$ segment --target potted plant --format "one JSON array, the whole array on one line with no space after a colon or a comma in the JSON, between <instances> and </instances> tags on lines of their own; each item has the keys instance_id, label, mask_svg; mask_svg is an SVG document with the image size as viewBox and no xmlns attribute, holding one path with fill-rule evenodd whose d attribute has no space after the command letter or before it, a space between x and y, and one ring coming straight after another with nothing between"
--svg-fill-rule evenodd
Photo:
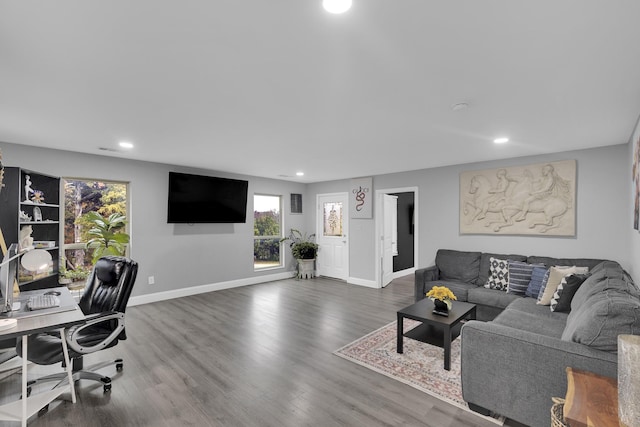
<instances>
[{"instance_id":1,"label":"potted plant","mask_svg":"<svg viewBox=\"0 0 640 427\"><path fill-rule=\"evenodd\" d=\"M288 237L281 239L281 242L288 241L292 252L293 257L297 260L297 273L296 277L301 278L313 277L314 263L318 249L318 245L315 241L315 234L302 234L298 229L291 229Z\"/></svg>"},{"instance_id":2,"label":"potted plant","mask_svg":"<svg viewBox=\"0 0 640 427\"><path fill-rule=\"evenodd\" d=\"M126 246L129 242L130 238L128 234L120 231L126 224L126 216L118 213L114 213L105 218L101 215L95 212L89 212L84 217L92 223L92 227L88 232L89 236L94 236L87 242L86 247L93 250L92 262L95 264L99 258L105 255L113 255L122 256L125 254Z\"/></svg>"}]
</instances>

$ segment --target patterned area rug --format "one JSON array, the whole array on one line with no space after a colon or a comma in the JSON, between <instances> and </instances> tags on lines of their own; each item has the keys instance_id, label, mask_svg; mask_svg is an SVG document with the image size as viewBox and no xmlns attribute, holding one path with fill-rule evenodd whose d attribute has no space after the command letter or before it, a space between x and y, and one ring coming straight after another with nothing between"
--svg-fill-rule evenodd
<instances>
[{"instance_id":1,"label":"patterned area rug","mask_svg":"<svg viewBox=\"0 0 640 427\"><path fill-rule=\"evenodd\" d=\"M460 338L456 339L452 342L451 355L451 371L445 371L443 362L444 349L405 337L403 343L403 354L397 354L396 349L396 322L393 322L335 351L334 354L402 382L446 402L500 425L504 425L504 417L495 418L483 416L470 410L462 397L460 369ZM421 323L405 318L404 333L417 326Z\"/></svg>"}]
</instances>

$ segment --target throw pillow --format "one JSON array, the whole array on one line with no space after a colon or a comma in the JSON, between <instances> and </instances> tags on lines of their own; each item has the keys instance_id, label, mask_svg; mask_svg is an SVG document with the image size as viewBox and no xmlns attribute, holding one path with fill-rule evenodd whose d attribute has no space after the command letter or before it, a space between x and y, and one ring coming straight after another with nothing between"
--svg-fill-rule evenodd
<instances>
[{"instance_id":1,"label":"throw pillow","mask_svg":"<svg viewBox=\"0 0 640 427\"><path fill-rule=\"evenodd\" d=\"M539 294L542 287L543 281L546 275L548 281L548 275L549 269L543 266L534 266L532 271L531 278L526 290L525 295L537 299Z\"/></svg>"},{"instance_id":2,"label":"throw pillow","mask_svg":"<svg viewBox=\"0 0 640 427\"><path fill-rule=\"evenodd\" d=\"M507 293L524 296L528 287L535 265L517 261L508 261L508 286Z\"/></svg>"},{"instance_id":3,"label":"throw pillow","mask_svg":"<svg viewBox=\"0 0 640 427\"><path fill-rule=\"evenodd\" d=\"M484 288L494 289L499 290L506 291L508 287L508 260L497 259L492 257L490 259L490 274Z\"/></svg>"},{"instance_id":4,"label":"throw pillow","mask_svg":"<svg viewBox=\"0 0 640 427\"><path fill-rule=\"evenodd\" d=\"M543 295L547 285L551 269L549 267L545 273L542 282L537 298L537 303L539 303Z\"/></svg>"},{"instance_id":5,"label":"throw pillow","mask_svg":"<svg viewBox=\"0 0 640 427\"><path fill-rule=\"evenodd\" d=\"M588 274L571 274L563 278L555 293L554 294L550 304L550 310L554 312L571 312L571 302L576 292L582 284L589 276Z\"/></svg>"},{"instance_id":6,"label":"throw pillow","mask_svg":"<svg viewBox=\"0 0 640 427\"><path fill-rule=\"evenodd\" d=\"M541 290L542 295L538 298L537 304L544 305L550 305L553 296L563 278L568 275L576 273L583 274L588 273L588 267L578 267L574 266L570 267L560 267L556 266L550 268L549 278L543 293Z\"/></svg>"}]
</instances>

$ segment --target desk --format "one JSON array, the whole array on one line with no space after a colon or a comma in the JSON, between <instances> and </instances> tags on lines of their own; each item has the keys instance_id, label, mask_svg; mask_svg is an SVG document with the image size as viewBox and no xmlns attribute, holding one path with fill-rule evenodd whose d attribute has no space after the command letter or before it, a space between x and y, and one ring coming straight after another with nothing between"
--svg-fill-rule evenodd
<instances>
[{"instance_id":1,"label":"desk","mask_svg":"<svg viewBox=\"0 0 640 427\"><path fill-rule=\"evenodd\" d=\"M26 427L28 418L66 391L70 391L73 403L76 403L74 384L72 378L72 365L70 361L66 341L62 340L66 369L69 380L69 386L56 388L27 397L27 357L22 357L22 399L0 406L0 420L15 421L22 421L22 427ZM22 354L27 355L27 336L42 332L57 330L63 335L65 328L84 322L85 316L74 302L74 307L70 310L52 313L46 313L24 317L16 316L17 322L16 327L6 330L0 331L0 339L6 339L22 337ZM72 297L66 287L52 289L62 293L61 301L65 300L67 295Z\"/></svg>"},{"instance_id":2,"label":"desk","mask_svg":"<svg viewBox=\"0 0 640 427\"><path fill-rule=\"evenodd\" d=\"M564 414L565 420L570 427L618 427L618 402L617 379L601 376L596 374L567 367L567 391L564 408Z\"/></svg>"}]
</instances>

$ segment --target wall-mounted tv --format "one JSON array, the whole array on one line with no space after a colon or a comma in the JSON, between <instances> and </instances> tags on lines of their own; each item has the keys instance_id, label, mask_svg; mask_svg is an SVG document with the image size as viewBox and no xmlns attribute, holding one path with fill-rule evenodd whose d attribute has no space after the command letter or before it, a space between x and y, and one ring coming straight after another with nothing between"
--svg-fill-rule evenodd
<instances>
[{"instance_id":1,"label":"wall-mounted tv","mask_svg":"<svg viewBox=\"0 0 640 427\"><path fill-rule=\"evenodd\" d=\"M246 223L248 181L173 172L169 172L168 211L168 223Z\"/></svg>"}]
</instances>

